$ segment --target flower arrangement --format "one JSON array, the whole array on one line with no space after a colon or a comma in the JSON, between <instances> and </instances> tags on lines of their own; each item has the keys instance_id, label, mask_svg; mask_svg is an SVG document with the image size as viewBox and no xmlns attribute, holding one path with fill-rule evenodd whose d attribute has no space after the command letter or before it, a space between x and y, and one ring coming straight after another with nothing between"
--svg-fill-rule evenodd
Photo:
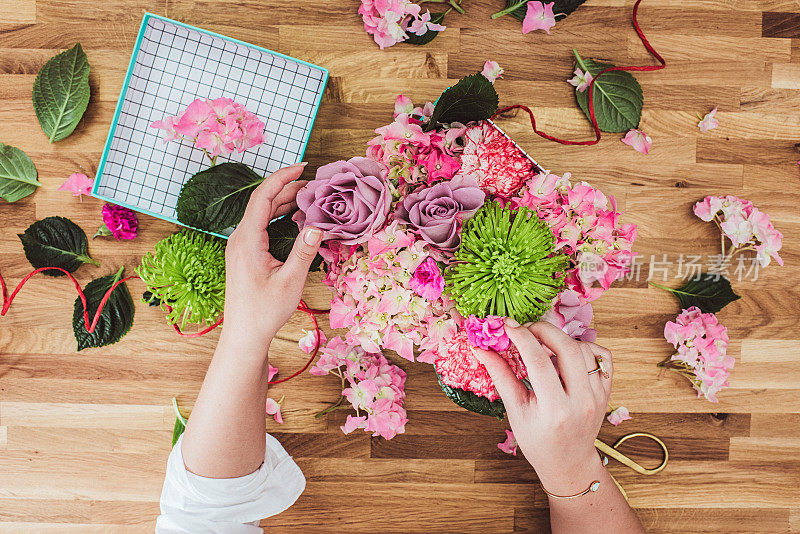
<instances>
[{"instance_id":1,"label":"flower arrangement","mask_svg":"<svg viewBox=\"0 0 800 534\"><path fill-rule=\"evenodd\" d=\"M367 143L366 156L321 166L315 178L297 196L299 211L292 217L299 227L312 225L323 230L324 283L332 290L330 325L346 331L328 342L312 374L335 374L342 380L343 396L356 410L342 428L347 433L359 427L388 439L403 431L407 416L402 408L404 375L380 354L391 349L406 360L432 364L445 393L456 403L474 411L502 417L504 407L486 369L475 359L475 347L495 350L508 361L519 378L527 377L526 369L504 330L504 316L523 323L544 317L579 339L594 339L597 333L588 327L592 316L591 303L627 271L636 234L635 225L622 223L613 198L584 182L571 184L567 173L562 178L541 168L489 119L497 108L497 93L488 77L476 73L448 89L436 102L417 106L401 94L396 100L393 121L375 130L377 135Z\"/></svg>"}]
</instances>

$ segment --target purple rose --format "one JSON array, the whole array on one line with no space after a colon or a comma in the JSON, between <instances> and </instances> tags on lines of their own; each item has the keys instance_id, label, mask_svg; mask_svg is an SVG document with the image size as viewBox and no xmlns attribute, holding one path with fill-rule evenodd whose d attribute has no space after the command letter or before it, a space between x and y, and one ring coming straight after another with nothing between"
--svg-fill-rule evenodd
<instances>
[{"instance_id":1,"label":"purple rose","mask_svg":"<svg viewBox=\"0 0 800 534\"><path fill-rule=\"evenodd\" d=\"M299 211L292 217L301 229L307 224L323 230L323 240L336 240L344 244L351 245L364 242L384 224L390 208L391 196L386 179L386 172L380 164L368 158L355 157L347 161L339 161L320 167L317 171L316 178L297 193L297 200Z\"/></svg>"},{"instance_id":2,"label":"purple rose","mask_svg":"<svg viewBox=\"0 0 800 534\"><path fill-rule=\"evenodd\" d=\"M452 180L440 182L433 186L407 195L396 206L395 215L398 221L408 224L411 230L419 235L426 241L438 249L451 252L456 250L460 244L460 222L472 216L484 204L485 194L480 188L477 181L472 176L456 176Z\"/></svg>"},{"instance_id":3,"label":"purple rose","mask_svg":"<svg viewBox=\"0 0 800 534\"><path fill-rule=\"evenodd\" d=\"M464 325L467 335L468 341L474 346L482 349L500 351L506 350L510 345L510 340L504 329L504 322L502 317L492 315L488 316L484 319L479 319L474 315L470 315L465 321Z\"/></svg>"}]
</instances>

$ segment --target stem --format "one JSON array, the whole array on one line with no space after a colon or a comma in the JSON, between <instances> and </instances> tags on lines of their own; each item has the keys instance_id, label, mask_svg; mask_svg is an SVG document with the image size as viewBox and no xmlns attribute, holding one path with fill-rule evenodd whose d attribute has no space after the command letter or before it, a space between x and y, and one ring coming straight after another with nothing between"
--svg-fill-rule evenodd
<instances>
[{"instance_id":1,"label":"stem","mask_svg":"<svg viewBox=\"0 0 800 534\"><path fill-rule=\"evenodd\" d=\"M334 411L338 409L345 409L350 406L342 406L343 401L346 399L343 395L336 403L321 411L314 416L318 419L325 415Z\"/></svg>"},{"instance_id":2,"label":"stem","mask_svg":"<svg viewBox=\"0 0 800 534\"><path fill-rule=\"evenodd\" d=\"M84 263L90 263L94 265L99 267L101 264L97 261L87 255L80 255L76 257Z\"/></svg>"},{"instance_id":3,"label":"stem","mask_svg":"<svg viewBox=\"0 0 800 534\"><path fill-rule=\"evenodd\" d=\"M576 61L578 65L584 72L588 72L588 69L576 49L572 49L573 53L576 59Z\"/></svg>"},{"instance_id":4,"label":"stem","mask_svg":"<svg viewBox=\"0 0 800 534\"><path fill-rule=\"evenodd\" d=\"M458 4L456 0L449 0L449 2L448 2L452 7L452 9L454 9L461 14L465 14L465 10L464 9L460 7L459 2Z\"/></svg>"},{"instance_id":5,"label":"stem","mask_svg":"<svg viewBox=\"0 0 800 534\"><path fill-rule=\"evenodd\" d=\"M648 284L660 289L670 292L674 292L674 290L673 289L656 283L649 281Z\"/></svg>"},{"instance_id":6,"label":"stem","mask_svg":"<svg viewBox=\"0 0 800 534\"><path fill-rule=\"evenodd\" d=\"M526 4L530 0L521 0L504 9L495 13L491 17L492 19L496 19L500 17L504 16L516 10Z\"/></svg>"}]
</instances>

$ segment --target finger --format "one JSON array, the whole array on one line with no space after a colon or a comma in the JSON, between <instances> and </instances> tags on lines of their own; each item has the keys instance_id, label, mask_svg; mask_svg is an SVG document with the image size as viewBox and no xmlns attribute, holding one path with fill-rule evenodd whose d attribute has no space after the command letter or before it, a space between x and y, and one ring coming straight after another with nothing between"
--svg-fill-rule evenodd
<instances>
[{"instance_id":1,"label":"finger","mask_svg":"<svg viewBox=\"0 0 800 534\"><path fill-rule=\"evenodd\" d=\"M557 356L559 370L569 395L584 396L591 394L588 371L594 368L594 366L588 367L579 343L566 334L559 328L547 322L539 322L532 325L529 329L537 338Z\"/></svg>"},{"instance_id":2,"label":"finger","mask_svg":"<svg viewBox=\"0 0 800 534\"><path fill-rule=\"evenodd\" d=\"M303 171L305 162L280 169L265 179L252 193L241 222L239 226L244 226L248 229L256 229L261 232L273 218L273 205L274 201L287 184L299 178Z\"/></svg>"},{"instance_id":3,"label":"finger","mask_svg":"<svg viewBox=\"0 0 800 534\"><path fill-rule=\"evenodd\" d=\"M507 409L513 407L522 405L528 397L528 391L523 384L516 376L506 360L493 351L476 348L474 350L479 362L483 364L490 376Z\"/></svg>"},{"instance_id":4,"label":"finger","mask_svg":"<svg viewBox=\"0 0 800 534\"><path fill-rule=\"evenodd\" d=\"M507 320L505 330L512 342L517 348L526 367L529 381L538 400L554 400L564 395L564 390L555 368L549 356L539 342L529 330L517 325L515 320Z\"/></svg>"},{"instance_id":5,"label":"finger","mask_svg":"<svg viewBox=\"0 0 800 534\"><path fill-rule=\"evenodd\" d=\"M282 205L278 207L274 210L274 217L276 218L293 213L297 209L297 205L296 201L293 201Z\"/></svg>"},{"instance_id":6,"label":"finger","mask_svg":"<svg viewBox=\"0 0 800 534\"><path fill-rule=\"evenodd\" d=\"M604 367L608 373L609 377L608 379L603 378L601 383L606 395L606 399L610 396L612 385L612 381L614 373L613 356L611 351L605 347L591 342L586 342L586 344L590 349L595 357L602 357Z\"/></svg>"},{"instance_id":7,"label":"finger","mask_svg":"<svg viewBox=\"0 0 800 534\"><path fill-rule=\"evenodd\" d=\"M584 362L587 370L592 370L598 368L598 364L595 356L588 344L581 342L579 345ZM600 372L589 375L587 371L588 382L592 392L597 398L601 398L605 393L601 381L604 380Z\"/></svg>"},{"instance_id":8,"label":"finger","mask_svg":"<svg viewBox=\"0 0 800 534\"><path fill-rule=\"evenodd\" d=\"M303 188L309 182L298 180L288 184L282 189L271 203L274 209L281 205L295 201L299 190ZM273 214L273 219L277 216Z\"/></svg>"},{"instance_id":9,"label":"finger","mask_svg":"<svg viewBox=\"0 0 800 534\"><path fill-rule=\"evenodd\" d=\"M312 226L306 226L300 233L295 240L291 251L287 259L284 264L280 269L280 276L283 277L287 284L294 286L298 284L301 289L305 282L311 264L316 256L322 240L322 231Z\"/></svg>"}]
</instances>

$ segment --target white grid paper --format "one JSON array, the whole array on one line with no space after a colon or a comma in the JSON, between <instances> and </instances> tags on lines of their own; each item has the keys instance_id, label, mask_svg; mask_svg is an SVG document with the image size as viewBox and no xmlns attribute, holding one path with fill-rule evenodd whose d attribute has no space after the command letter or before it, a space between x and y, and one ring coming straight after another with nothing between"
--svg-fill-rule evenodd
<instances>
[{"instance_id":1,"label":"white grid paper","mask_svg":"<svg viewBox=\"0 0 800 534\"><path fill-rule=\"evenodd\" d=\"M264 143L241 154L235 152L227 157L220 156L217 162L236 161L249 165L259 174L271 173L284 166L299 162L318 107L319 95L324 89L325 74L324 70L245 45L152 17L148 21L137 53L102 173L99 177L95 193L112 201L176 222L175 206L182 184L197 172L209 166L210 162L202 150L195 148L187 141L162 142L162 131L151 127L151 123L171 115L177 115L196 98L228 97L244 106L266 124Z\"/></svg>"}]
</instances>

